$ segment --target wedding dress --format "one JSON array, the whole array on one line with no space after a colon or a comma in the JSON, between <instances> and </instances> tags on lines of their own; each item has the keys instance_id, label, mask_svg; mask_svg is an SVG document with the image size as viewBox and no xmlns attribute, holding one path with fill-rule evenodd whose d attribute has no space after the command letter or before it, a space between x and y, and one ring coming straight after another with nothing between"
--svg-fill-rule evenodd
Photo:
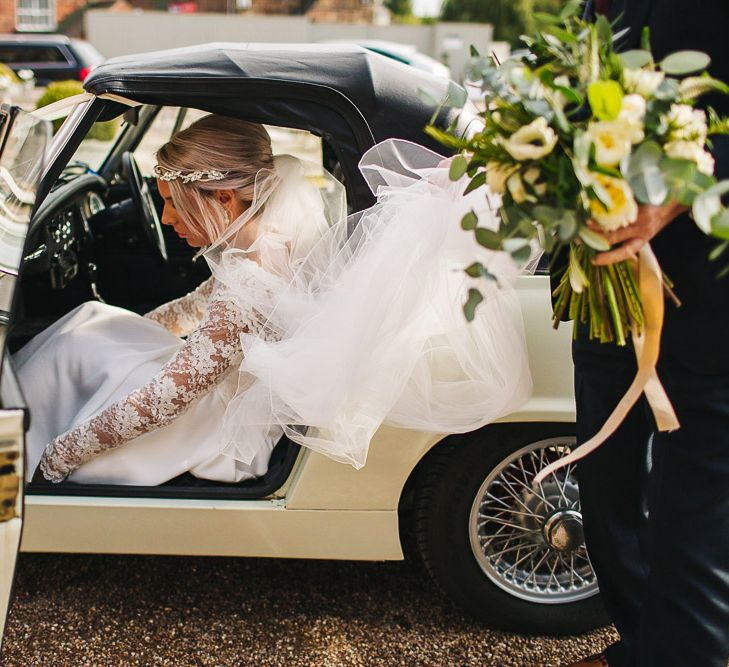
<instances>
[{"instance_id":1,"label":"wedding dress","mask_svg":"<svg viewBox=\"0 0 729 667\"><path fill-rule=\"evenodd\" d=\"M467 179L452 183L442 157L412 143L389 140L370 149L359 165L377 199L377 205L347 220L342 186L330 176L307 178L300 162L287 156L276 159L273 173L261 174L252 206L204 253L213 277L191 294L143 316L95 302L78 307L28 343L13 359L31 411L28 457L31 473L46 448L40 467L49 480L156 485L187 471L202 478L235 482L265 473L272 449L283 433L306 447L357 467L364 466L371 438L382 423L442 433L470 431L507 414L527 400L531 387L523 326L513 283L523 271L507 253L483 249L458 223L472 209L486 228L498 225L495 209L480 191L464 195ZM477 285L484 297L473 322L467 323L461 309L467 290ZM462 270L476 260L497 280L471 279ZM241 231L253 221L257 233L248 247L241 247Z\"/></svg>"},{"instance_id":2,"label":"wedding dress","mask_svg":"<svg viewBox=\"0 0 729 667\"><path fill-rule=\"evenodd\" d=\"M245 330L258 335L262 322L252 310L245 314L232 305L211 277L193 292L142 317L127 310L95 302L84 303L41 333L13 356L18 378L27 395L32 422L26 441L29 472L34 471L47 444L60 434L64 434L64 445L72 453L89 459L69 476L70 482L157 485L187 471L199 477L234 483L265 474L272 449L281 435L281 429L274 429L258 442L260 449L247 465L221 453L219 432L227 404L237 385L236 367L242 356L240 333ZM272 296L274 278L249 259L246 264L249 284Z\"/></svg>"}]
</instances>

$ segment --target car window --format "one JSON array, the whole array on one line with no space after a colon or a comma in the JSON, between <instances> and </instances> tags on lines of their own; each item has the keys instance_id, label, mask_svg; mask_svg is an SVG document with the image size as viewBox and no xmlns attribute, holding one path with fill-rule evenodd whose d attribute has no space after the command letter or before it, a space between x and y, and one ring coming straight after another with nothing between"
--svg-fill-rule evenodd
<instances>
[{"instance_id":1,"label":"car window","mask_svg":"<svg viewBox=\"0 0 729 667\"><path fill-rule=\"evenodd\" d=\"M274 126L265 126L271 137L274 154L287 153L304 160L307 165L307 171L315 175L317 171L321 172L323 162L322 153L322 140L308 131L290 128ZM155 155L157 149L169 139L179 119L180 109L176 107L164 107L160 111L135 151L135 157L142 173L149 176L156 162ZM196 109L185 109L179 129L184 129L196 120L208 114Z\"/></svg>"},{"instance_id":2,"label":"car window","mask_svg":"<svg viewBox=\"0 0 729 667\"><path fill-rule=\"evenodd\" d=\"M72 43L73 50L76 54L82 60L84 65L89 66L98 65L104 62L104 58L90 43L80 40L74 40Z\"/></svg>"},{"instance_id":3,"label":"car window","mask_svg":"<svg viewBox=\"0 0 729 667\"><path fill-rule=\"evenodd\" d=\"M127 124L120 118L116 118L110 121L95 123L85 137L70 160L69 165L76 163L82 163L86 165L93 171L98 171L121 133Z\"/></svg>"},{"instance_id":4,"label":"car window","mask_svg":"<svg viewBox=\"0 0 729 667\"><path fill-rule=\"evenodd\" d=\"M156 164L155 153L171 136L178 118L180 111L180 107L162 107L147 130L144 136L134 152L135 158L142 174L146 175L150 175L155 164Z\"/></svg>"},{"instance_id":5,"label":"car window","mask_svg":"<svg viewBox=\"0 0 729 667\"><path fill-rule=\"evenodd\" d=\"M68 60L64 54L58 47L50 45L33 45L16 44L12 45L0 45L0 62L10 65L45 63L60 63L67 64Z\"/></svg>"}]
</instances>

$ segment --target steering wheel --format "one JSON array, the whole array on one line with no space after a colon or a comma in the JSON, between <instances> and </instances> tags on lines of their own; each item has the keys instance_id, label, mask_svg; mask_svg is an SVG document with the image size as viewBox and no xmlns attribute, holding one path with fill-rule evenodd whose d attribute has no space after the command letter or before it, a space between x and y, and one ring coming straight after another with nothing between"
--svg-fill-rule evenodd
<instances>
[{"instance_id":1,"label":"steering wheel","mask_svg":"<svg viewBox=\"0 0 729 667\"><path fill-rule=\"evenodd\" d=\"M137 163L132 153L128 151L122 154L121 159L122 173L129 187L132 200L138 212L140 220L145 236L162 260L167 263L168 258L166 244L163 234L160 220L147 183L142 176Z\"/></svg>"}]
</instances>

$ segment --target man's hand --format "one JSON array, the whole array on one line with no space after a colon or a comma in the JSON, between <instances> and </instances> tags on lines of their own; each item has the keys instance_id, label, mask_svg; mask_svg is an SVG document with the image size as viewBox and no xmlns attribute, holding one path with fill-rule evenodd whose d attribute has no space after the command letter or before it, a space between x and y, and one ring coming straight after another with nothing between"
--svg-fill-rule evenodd
<instances>
[{"instance_id":1,"label":"man's hand","mask_svg":"<svg viewBox=\"0 0 729 667\"><path fill-rule=\"evenodd\" d=\"M688 208L676 202L663 206L643 205L639 207L638 217L635 222L627 226L611 232L605 232L595 223L591 223L591 227L602 234L611 245L622 244L610 250L599 253L593 261L593 265L600 266L617 263L634 258L640 249L660 232L665 227Z\"/></svg>"}]
</instances>

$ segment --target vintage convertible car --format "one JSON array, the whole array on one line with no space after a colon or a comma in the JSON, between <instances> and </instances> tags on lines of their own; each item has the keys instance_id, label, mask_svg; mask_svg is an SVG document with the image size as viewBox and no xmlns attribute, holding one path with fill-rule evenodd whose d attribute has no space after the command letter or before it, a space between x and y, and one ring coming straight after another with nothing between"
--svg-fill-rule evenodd
<instances>
[{"instance_id":1,"label":"vintage convertible car","mask_svg":"<svg viewBox=\"0 0 729 667\"><path fill-rule=\"evenodd\" d=\"M518 412L479 431L452 436L382 427L372 442L367 465L359 471L282 440L276 447L268 472L261 478L238 484L215 483L184 475L158 487L49 484L36 477L23 481L22 443L29 416L8 355L40 330L83 301L98 298L140 312L187 292L207 276L205 263L193 262L191 250L159 222L160 201L150 174L154 150L174 132L205 111L266 123L276 144L313 159L345 182L350 211L365 209L374 199L356 166L362 154L378 141L397 136L448 153L422 132L434 110L420 98L419 88L444 98L450 83L363 49L347 45L215 44L112 59L85 79L86 95L78 100L45 152L37 148L35 161L42 168L31 218L25 183L26 226L18 222L18 188L8 176L28 154L6 149L24 135L38 140L46 124L12 108L3 108L3 151L0 172L0 223L28 233L22 260L17 238L0 233L0 244L10 243L12 261L0 266L0 324L9 325L2 375L2 410L0 414L0 535L3 552L0 612L5 619L17 546L26 551L396 560L419 554L435 581L454 602L494 626L522 632L578 633L605 621L583 537L577 484L572 468L554 475L535 491L530 482L537 471L573 445L574 410L568 330L550 330L548 277L541 270L519 282L535 388L532 399ZM464 132L477 114L445 107L437 122L456 122ZM89 132L96 121L112 121L114 138L104 142Z\"/></svg>"}]
</instances>

